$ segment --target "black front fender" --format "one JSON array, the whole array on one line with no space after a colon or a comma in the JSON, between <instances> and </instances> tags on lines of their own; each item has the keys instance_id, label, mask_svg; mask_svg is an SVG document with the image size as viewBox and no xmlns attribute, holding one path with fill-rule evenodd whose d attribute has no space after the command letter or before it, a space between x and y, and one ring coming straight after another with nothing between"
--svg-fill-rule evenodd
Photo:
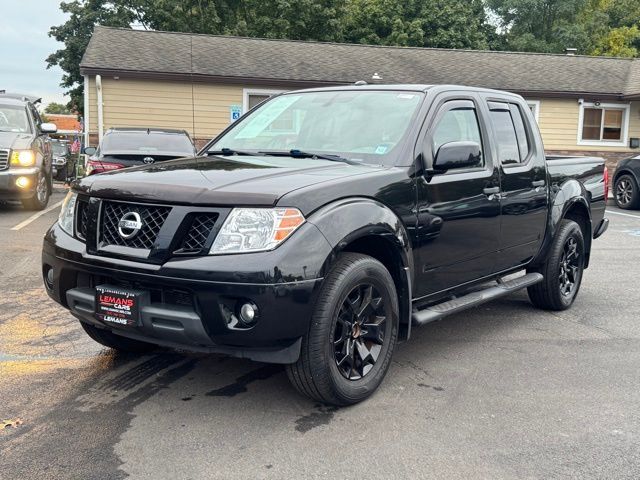
<instances>
[{"instance_id":1,"label":"black front fender","mask_svg":"<svg viewBox=\"0 0 640 480\"><path fill-rule=\"evenodd\" d=\"M341 252L348 250L359 244L359 248L353 250L371 253L368 247L362 245L359 240L367 242L373 239L377 249L383 248L389 255L382 255L392 262L390 270L395 279L400 305L400 320L402 325L401 338L408 338L410 334L410 325L412 286L414 279L414 264L410 238L405 225L415 225L415 218L412 224L410 218L403 220L385 205L373 199L359 197L340 200L327 205L318 210L307 220L316 226L325 237L332 249L332 253L326 260L322 271L325 276Z\"/></svg>"}]
</instances>

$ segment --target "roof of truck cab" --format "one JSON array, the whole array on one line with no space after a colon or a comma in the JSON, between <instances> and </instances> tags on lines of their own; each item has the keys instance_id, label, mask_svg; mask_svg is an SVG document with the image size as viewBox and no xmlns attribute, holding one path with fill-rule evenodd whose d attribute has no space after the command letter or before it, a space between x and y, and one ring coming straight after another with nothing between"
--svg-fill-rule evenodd
<instances>
[{"instance_id":1,"label":"roof of truck cab","mask_svg":"<svg viewBox=\"0 0 640 480\"><path fill-rule=\"evenodd\" d=\"M372 91L402 91L421 92L425 93L430 90L447 91L457 91L478 92L489 93L499 95L508 95L513 96L513 93L500 90L460 85L448 84L431 85L421 84L350 84L352 85L319 87L300 90L296 90L288 92L283 92L284 95L289 94L294 94L302 92L339 91L353 91L357 90Z\"/></svg>"}]
</instances>

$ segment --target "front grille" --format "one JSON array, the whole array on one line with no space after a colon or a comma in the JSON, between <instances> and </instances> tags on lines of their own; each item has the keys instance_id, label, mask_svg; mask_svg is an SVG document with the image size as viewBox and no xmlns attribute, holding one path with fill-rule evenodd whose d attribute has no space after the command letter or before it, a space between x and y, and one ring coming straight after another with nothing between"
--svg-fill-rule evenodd
<instances>
[{"instance_id":1,"label":"front grille","mask_svg":"<svg viewBox=\"0 0 640 480\"><path fill-rule=\"evenodd\" d=\"M194 216L190 227L182 242L181 247L175 252L182 254L195 254L199 253L204 249L218 217L218 213L202 213Z\"/></svg>"},{"instance_id":2,"label":"front grille","mask_svg":"<svg viewBox=\"0 0 640 480\"><path fill-rule=\"evenodd\" d=\"M9 150L0 150L0 170L4 170L8 168L9 164Z\"/></svg>"},{"instance_id":3,"label":"front grille","mask_svg":"<svg viewBox=\"0 0 640 480\"><path fill-rule=\"evenodd\" d=\"M130 204L104 201L102 205L102 213L100 233L100 240L103 245L113 245L122 246L139 249L144 249L151 250L160 231L171 210L170 207ZM119 223L122 217L129 212L136 212L141 216L142 228L133 237L127 238L123 238L119 233L118 229Z\"/></svg>"},{"instance_id":4,"label":"front grille","mask_svg":"<svg viewBox=\"0 0 640 480\"><path fill-rule=\"evenodd\" d=\"M77 201L76 222L76 236L82 240L86 240L87 225L88 219L88 208L89 204L88 201L79 198Z\"/></svg>"}]
</instances>

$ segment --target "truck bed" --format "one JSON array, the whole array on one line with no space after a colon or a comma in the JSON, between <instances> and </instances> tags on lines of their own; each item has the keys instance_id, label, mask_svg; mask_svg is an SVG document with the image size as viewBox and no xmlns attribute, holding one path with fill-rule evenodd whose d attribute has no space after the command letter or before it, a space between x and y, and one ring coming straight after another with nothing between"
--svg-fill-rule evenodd
<instances>
[{"instance_id":1,"label":"truck bed","mask_svg":"<svg viewBox=\"0 0 640 480\"><path fill-rule=\"evenodd\" d=\"M601 157L579 156L557 156L551 155L546 157L549 178L551 187L550 192L553 201L561 186L572 179L578 180L584 187L591 204L592 226L597 226L603 218L606 204L604 176L605 160Z\"/></svg>"}]
</instances>

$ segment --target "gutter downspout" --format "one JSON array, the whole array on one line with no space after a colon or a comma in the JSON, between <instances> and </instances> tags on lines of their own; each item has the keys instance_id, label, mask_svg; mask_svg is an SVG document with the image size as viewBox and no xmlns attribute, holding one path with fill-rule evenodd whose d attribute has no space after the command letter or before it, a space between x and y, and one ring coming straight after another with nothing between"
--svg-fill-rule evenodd
<instances>
[{"instance_id":1,"label":"gutter downspout","mask_svg":"<svg viewBox=\"0 0 640 480\"><path fill-rule=\"evenodd\" d=\"M83 123L84 137L83 142L84 146L89 146L89 131L90 127L89 108L89 86L90 84L89 79L89 75L84 75L84 84L83 101L84 105L83 110L84 110Z\"/></svg>"},{"instance_id":2,"label":"gutter downspout","mask_svg":"<svg viewBox=\"0 0 640 480\"><path fill-rule=\"evenodd\" d=\"M96 75L95 79L96 83L97 99L98 125L98 136L99 144L103 143L102 142L103 136L103 99L102 90L101 75Z\"/></svg>"}]
</instances>

